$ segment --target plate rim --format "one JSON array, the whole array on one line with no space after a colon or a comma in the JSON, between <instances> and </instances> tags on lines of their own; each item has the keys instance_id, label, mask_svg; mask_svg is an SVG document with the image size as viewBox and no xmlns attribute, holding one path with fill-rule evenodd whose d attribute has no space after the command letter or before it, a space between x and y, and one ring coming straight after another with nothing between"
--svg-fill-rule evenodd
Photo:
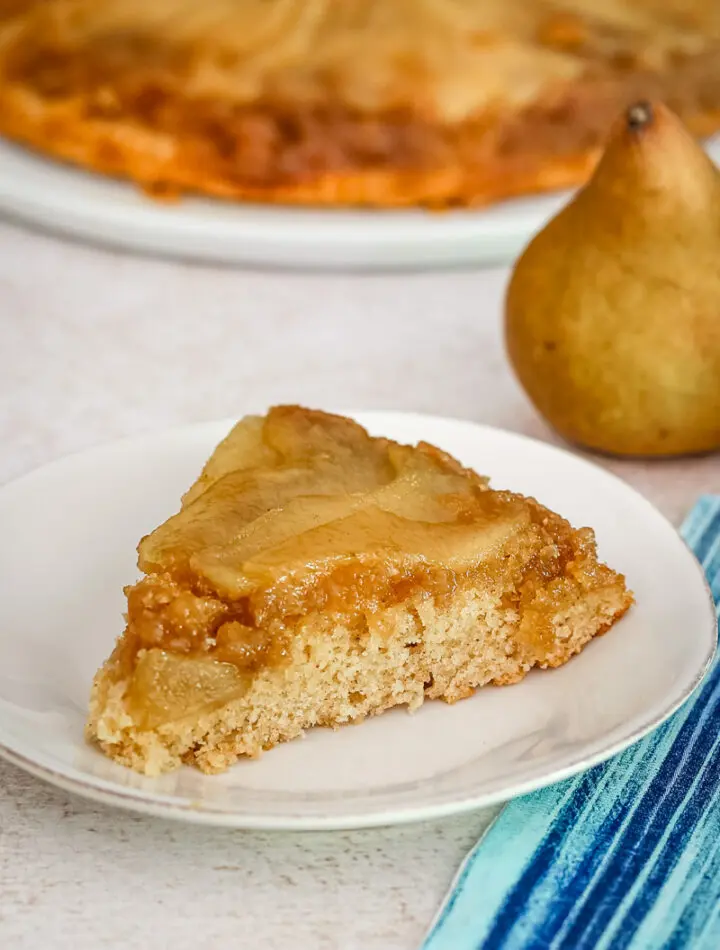
<instances>
[{"instance_id":1,"label":"plate rim","mask_svg":"<svg viewBox=\"0 0 720 950\"><path fill-rule=\"evenodd\" d=\"M718 642L717 613L711 589L704 571L693 551L672 522L640 492L617 475L569 449L514 431L467 419L400 410L371 409L367 410L333 410L358 420L365 426L380 426L389 416L432 426L458 425L493 437L497 436L574 461L614 482L668 526L689 558L701 581L705 592L710 634L702 665L672 700L644 719L629 733L589 755L580 754L568 763L545 774L512 782L500 789L435 804L410 803L366 812L351 811L328 816L292 814L258 814L209 808L200 802L174 801L168 796L118 786L110 780L96 777L81 780L42 763L11 746L0 734L0 756L28 773L61 789L97 803L110 805L129 811L188 823L257 831L316 831L349 830L400 825L445 818L497 805L564 780L603 762L625 750L661 725L685 704L702 683L714 659ZM158 438L175 438L223 428L227 431L238 419L215 419L161 428L102 442L56 458L0 485L0 491L42 475L56 467L98 452L120 449L128 443L157 442Z\"/></svg>"},{"instance_id":2,"label":"plate rim","mask_svg":"<svg viewBox=\"0 0 720 950\"><path fill-rule=\"evenodd\" d=\"M41 232L146 256L221 264L304 270L398 272L423 269L490 267L509 262L578 189L523 195L479 208L430 214L419 209L366 209L316 208L220 201L197 195L176 206L151 205L131 182L102 175L42 153L5 138L0 141L0 214ZM720 163L720 137L716 136L703 143L712 160ZM34 179L47 174L51 180L43 187Z\"/></svg>"}]
</instances>

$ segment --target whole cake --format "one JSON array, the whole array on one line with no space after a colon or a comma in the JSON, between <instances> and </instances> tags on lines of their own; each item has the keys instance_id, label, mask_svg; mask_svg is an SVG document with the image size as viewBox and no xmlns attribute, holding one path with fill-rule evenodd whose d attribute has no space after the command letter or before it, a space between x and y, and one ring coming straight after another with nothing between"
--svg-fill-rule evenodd
<instances>
[{"instance_id":1,"label":"whole cake","mask_svg":"<svg viewBox=\"0 0 720 950\"><path fill-rule=\"evenodd\" d=\"M432 206L479 205L506 197L581 183L594 165L611 120L634 99L664 99L699 136L720 129L720 4L715 0L159 0L0 0L0 133L92 170L130 178L154 194L202 193L232 199L317 205Z\"/></svg>"},{"instance_id":2,"label":"whole cake","mask_svg":"<svg viewBox=\"0 0 720 950\"><path fill-rule=\"evenodd\" d=\"M315 726L339 726L401 704L416 709L426 699L461 700L484 684L512 684L522 679L531 668L560 666L621 617L633 601L622 576L598 562L592 530L577 529L530 498L491 489L487 481L430 444L408 446L372 436L349 418L283 405L261 417L245 417L218 447L182 501L181 510L139 543L141 580L127 589L127 626L93 685L87 734L111 758L151 776L186 762L210 773L224 770L240 756L254 756Z\"/></svg>"}]
</instances>

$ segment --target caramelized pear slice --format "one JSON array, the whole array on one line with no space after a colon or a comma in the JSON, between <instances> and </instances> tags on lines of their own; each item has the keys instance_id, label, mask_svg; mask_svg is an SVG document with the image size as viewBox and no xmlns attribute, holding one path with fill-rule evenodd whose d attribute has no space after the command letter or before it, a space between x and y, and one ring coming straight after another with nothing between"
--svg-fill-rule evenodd
<instances>
[{"instance_id":1,"label":"caramelized pear slice","mask_svg":"<svg viewBox=\"0 0 720 950\"><path fill-rule=\"evenodd\" d=\"M457 571L467 570L493 555L529 521L527 510L521 503L507 500L502 513L495 518L478 518L469 523L417 521L402 517L373 505L365 505L343 518L337 518L293 536L274 547L254 552L237 544L224 549L202 551L193 560L193 567L220 595L234 598L250 594L260 587L277 583L285 576L297 577L308 574L327 574L337 565L355 558L364 563L385 563L389 572L414 564L434 564Z\"/></svg>"},{"instance_id":2,"label":"caramelized pear slice","mask_svg":"<svg viewBox=\"0 0 720 950\"><path fill-rule=\"evenodd\" d=\"M374 491L340 495L314 496L302 495L290 500L282 507L270 511L248 524L226 545L210 547L196 553L190 560L190 568L223 594L235 597L250 593L256 587L256 580L242 576L242 565L277 547L291 545L294 538L301 547L303 535L322 526L347 519L352 513L367 509L376 509L375 519L381 518L383 512L397 516L409 522L415 521L428 525L454 522L473 502L475 491L461 475L439 471L434 465L408 465L395 480Z\"/></svg>"},{"instance_id":3,"label":"caramelized pear slice","mask_svg":"<svg viewBox=\"0 0 720 950\"><path fill-rule=\"evenodd\" d=\"M266 417L263 436L266 444L288 462L309 462L319 458L335 459L340 465L363 472L377 484L393 478L394 472L388 458L386 440L372 438L361 426L353 421L343 417L293 406L280 406L272 409Z\"/></svg>"},{"instance_id":4,"label":"caramelized pear slice","mask_svg":"<svg viewBox=\"0 0 720 950\"><path fill-rule=\"evenodd\" d=\"M209 579L205 564L234 568L261 552L291 542L294 537L347 516L361 508L371 506L407 519L431 523L462 521L464 512L472 510L476 493L486 490L486 481L466 471L459 464L431 446L401 446L370 437L360 426L341 418L290 407L273 409L265 420L251 418L236 426L207 464L202 475L184 499L183 509L140 542L138 563L144 572L179 574L194 570ZM240 578L232 589L245 590L247 586Z\"/></svg>"},{"instance_id":5,"label":"caramelized pear slice","mask_svg":"<svg viewBox=\"0 0 720 950\"><path fill-rule=\"evenodd\" d=\"M139 548L139 567L146 572L180 572L186 569L189 558L196 552L231 542L246 525L272 509L281 508L298 495L339 495L372 490L391 481L397 473L384 440L373 440L360 426L338 417L300 410L295 407L277 407L264 420L252 419L239 424L219 447L206 465L201 477L185 496L182 510L141 541Z\"/></svg>"},{"instance_id":6,"label":"caramelized pear slice","mask_svg":"<svg viewBox=\"0 0 720 950\"><path fill-rule=\"evenodd\" d=\"M139 566L145 573L183 570L192 555L208 547L218 547L233 541L244 527L269 511L282 507L299 495L340 494L366 489L362 474L325 462L313 468L283 468L232 472L209 487L192 502L141 541L139 548Z\"/></svg>"},{"instance_id":7,"label":"caramelized pear slice","mask_svg":"<svg viewBox=\"0 0 720 950\"><path fill-rule=\"evenodd\" d=\"M251 677L240 672L235 665L202 657L192 657L170 653L157 649L151 649L142 654L137 663L126 697L127 708L140 729L153 729L170 722L209 711L243 695L249 687Z\"/></svg>"},{"instance_id":8,"label":"caramelized pear slice","mask_svg":"<svg viewBox=\"0 0 720 950\"><path fill-rule=\"evenodd\" d=\"M264 442L263 433L265 418L256 416L247 416L238 422L227 436L217 447L205 465L200 476L183 497L182 502L183 507L187 506L213 484L231 472L255 468L275 466L279 456Z\"/></svg>"}]
</instances>

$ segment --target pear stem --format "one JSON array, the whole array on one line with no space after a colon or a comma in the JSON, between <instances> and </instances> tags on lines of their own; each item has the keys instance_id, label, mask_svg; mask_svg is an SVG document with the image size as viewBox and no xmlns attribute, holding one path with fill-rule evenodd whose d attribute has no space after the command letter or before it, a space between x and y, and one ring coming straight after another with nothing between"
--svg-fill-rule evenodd
<instances>
[{"instance_id":1,"label":"pear stem","mask_svg":"<svg viewBox=\"0 0 720 950\"><path fill-rule=\"evenodd\" d=\"M645 101L641 101L631 106L627 111L626 116L627 122L629 129L636 131L642 129L651 124L654 118L654 113L651 103Z\"/></svg>"}]
</instances>

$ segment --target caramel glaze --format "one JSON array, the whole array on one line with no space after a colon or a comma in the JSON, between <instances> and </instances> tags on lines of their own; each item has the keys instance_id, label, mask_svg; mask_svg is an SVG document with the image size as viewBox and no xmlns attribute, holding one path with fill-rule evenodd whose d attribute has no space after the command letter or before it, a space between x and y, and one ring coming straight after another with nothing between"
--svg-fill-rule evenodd
<instances>
[{"instance_id":1,"label":"caramel glaze","mask_svg":"<svg viewBox=\"0 0 720 950\"><path fill-rule=\"evenodd\" d=\"M7 59L4 81L26 84L48 101L82 98L89 119L133 122L179 141L215 174L248 185L269 187L312 180L320 175L363 169L428 169L462 159L481 168L495 158L507 163L540 154L575 155L584 149L600 147L616 114L638 98L661 98L686 118L720 110L720 78L715 51L680 64L671 79L646 69L633 53L621 50L613 61L598 60L595 49L583 50L583 37L555 28L539 38L545 45L562 49L569 44L587 59L587 76L564 95L507 115L484 115L452 125L427 119L407 107L369 115L330 101L324 104L262 101L248 105L225 98L188 97L181 78L190 69L188 55L143 35L126 34L97 38L81 49L60 46L51 38L27 37ZM157 191L166 191L171 183L156 182Z\"/></svg>"},{"instance_id":2,"label":"caramel glaze","mask_svg":"<svg viewBox=\"0 0 720 950\"><path fill-rule=\"evenodd\" d=\"M568 523L529 500L532 523L492 558L462 572L429 563L378 563L373 566L350 561L327 572L313 574L301 584L279 583L233 601L222 600L201 581L166 574L150 574L125 591L128 598L127 628L114 655L119 675L129 672L139 650L152 648L192 656L203 656L235 665L243 674L283 663L289 656L293 628L302 616L318 611L339 612L345 622L360 621L361 629L368 629L363 620L382 609L430 597L440 607L464 588L480 588L494 594L518 622L518 638L528 655L540 662L552 646L552 618L574 603L583 592L621 583L621 578L596 560L594 536L590 529L573 530Z\"/></svg>"}]
</instances>

